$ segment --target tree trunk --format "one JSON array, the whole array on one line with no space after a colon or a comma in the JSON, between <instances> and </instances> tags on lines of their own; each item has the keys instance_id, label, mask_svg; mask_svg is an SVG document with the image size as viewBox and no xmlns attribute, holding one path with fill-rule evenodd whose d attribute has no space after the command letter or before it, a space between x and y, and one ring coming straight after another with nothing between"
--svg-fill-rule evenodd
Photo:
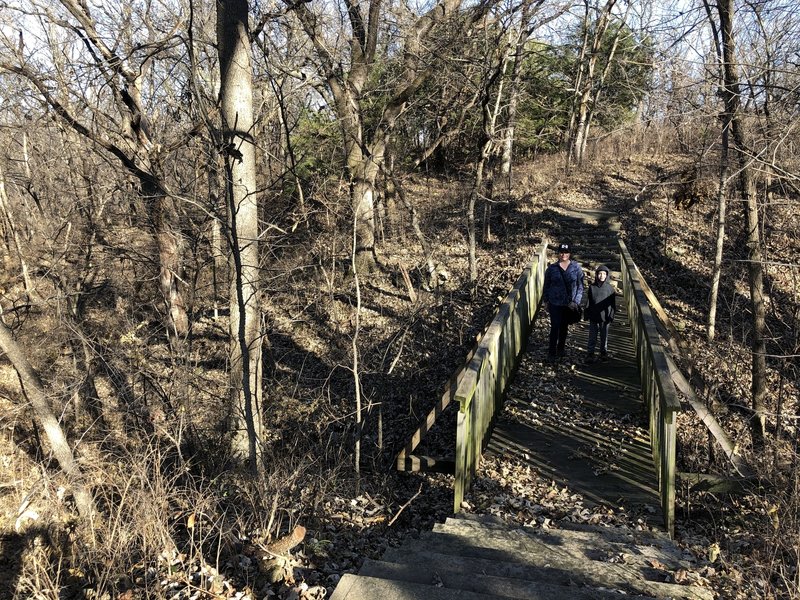
<instances>
[{"instance_id":1,"label":"tree trunk","mask_svg":"<svg viewBox=\"0 0 800 600\"><path fill-rule=\"evenodd\" d=\"M37 372L33 369L24 352L14 339L10 329L0 320L0 347L17 371L24 393L28 396L35 415L44 431L52 452L72 486L76 505L81 516L88 519L95 513L93 498L84 486L83 477L62 429L48 402L43 384Z\"/></svg>"},{"instance_id":2,"label":"tree trunk","mask_svg":"<svg viewBox=\"0 0 800 600\"><path fill-rule=\"evenodd\" d=\"M253 122L253 100L251 54L248 20L248 4L246 0L221 0L217 5L217 33L221 75L221 96L222 133L225 144L226 193L228 210L227 230L231 253L230 324L231 350L230 394L234 413L233 451L242 457L247 456L251 471L256 471L259 444L263 437L260 400L262 375L259 287L258 210L256 187L256 160L255 141L252 136Z\"/></svg>"},{"instance_id":3,"label":"tree trunk","mask_svg":"<svg viewBox=\"0 0 800 600\"><path fill-rule=\"evenodd\" d=\"M477 276L476 239L475 210L477 197L480 189L483 184L483 175L488 153L489 140L483 145L480 159L476 168L475 180L469 198L467 208L468 252L469 280L473 287L477 282Z\"/></svg>"},{"instance_id":4,"label":"tree trunk","mask_svg":"<svg viewBox=\"0 0 800 600\"><path fill-rule=\"evenodd\" d=\"M590 128L603 88L605 82L610 72L617 50L622 32L622 27L618 27L614 36L613 42L608 54L605 65L600 75L591 87L590 96L588 101L586 115L582 122L583 129L579 136L581 143L577 156L579 166L583 163L585 157ZM602 27L601 37L605 35L609 25L609 19L601 20L603 24L598 24L598 28ZM628 13L631 9L632 3L628 3L625 14L622 19L622 23L626 21ZM611 3L609 3L608 10L610 16ZM598 40L602 43L602 37ZM600 49L598 45L597 53Z\"/></svg>"},{"instance_id":5,"label":"tree trunk","mask_svg":"<svg viewBox=\"0 0 800 600\"><path fill-rule=\"evenodd\" d=\"M375 225L374 208L375 187L374 182L363 176L355 175L351 181L351 196L355 222L355 255L353 261L353 267L360 273L369 273L375 270L377 265L377 257L375 249ZM355 171L361 171L360 167Z\"/></svg>"},{"instance_id":6,"label":"tree trunk","mask_svg":"<svg viewBox=\"0 0 800 600\"><path fill-rule=\"evenodd\" d=\"M595 84L595 72L604 35L609 25L611 11L617 0L607 0L606 4L601 10L595 23L594 29L591 33L591 45L589 45L589 4L585 1L585 11L584 25L586 29L579 59L579 69L576 77L575 94L575 99L570 125L569 145L567 151L567 166L576 165L580 166L583 162L590 119L589 119L592 90Z\"/></svg>"},{"instance_id":7,"label":"tree trunk","mask_svg":"<svg viewBox=\"0 0 800 600\"><path fill-rule=\"evenodd\" d=\"M509 192L512 187L512 175L511 171L517 109L519 100L522 71L521 67L524 56L525 47L528 37L527 23L531 2L530 0L525 0L523 7L519 32L517 38L515 52L510 79L508 109L505 134L503 141L500 169L500 179Z\"/></svg>"},{"instance_id":8,"label":"tree trunk","mask_svg":"<svg viewBox=\"0 0 800 600\"><path fill-rule=\"evenodd\" d=\"M422 63L420 59L429 35L436 24L457 9L462 0L446 0L433 6L414 22L404 39L402 59L398 69L397 83L381 113L376 130L370 135L364 129L365 108L362 104L362 90L377 66L384 63L376 59L382 8L381 0L370 0L366 13L358 2L344 2L353 37L348 40L349 55L345 58L332 54L330 45L324 38L320 16L311 12L308 3L284 1L295 14L316 51L322 74L334 100L334 107L342 130L346 163L350 184L350 194L355 224L356 252L351 265L360 272L368 272L376 267L374 203L377 173L384 167L385 153L389 138L398 118L411 98L432 74L433 67ZM342 71L345 64L349 64L349 71Z\"/></svg>"},{"instance_id":9,"label":"tree trunk","mask_svg":"<svg viewBox=\"0 0 800 600\"><path fill-rule=\"evenodd\" d=\"M763 446L765 433L766 358L763 268L759 224L759 214L755 184L749 159L745 133L739 112L740 104L740 87L738 79L738 69L735 58L735 41L733 33L734 0L720 0L717 5L720 18L720 28L723 50L723 66L725 87L723 93L740 170L739 182L741 192L746 204L746 224L747 232L746 243L748 254L748 273L752 310L752 371L751 400L754 413L751 423L751 433L754 446Z\"/></svg>"},{"instance_id":10,"label":"tree trunk","mask_svg":"<svg viewBox=\"0 0 800 600\"><path fill-rule=\"evenodd\" d=\"M188 333L188 316L182 290L183 269L182 265L183 239L179 229L177 212L174 200L162 190L154 186L149 182L143 182L143 193L148 204L155 236L159 260L159 288L165 313L165 324L169 338L178 341L183 339Z\"/></svg>"},{"instance_id":11,"label":"tree trunk","mask_svg":"<svg viewBox=\"0 0 800 600\"><path fill-rule=\"evenodd\" d=\"M719 178L718 203L718 219L714 262L712 274L712 281L709 304L709 312L707 324L707 336L709 341L713 341L715 337L716 316L719 286L721 274L726 222L728 162L729 130L730 120L726 118L726 122L723 126L720 173Z\"/></svg>"}]
</instances>

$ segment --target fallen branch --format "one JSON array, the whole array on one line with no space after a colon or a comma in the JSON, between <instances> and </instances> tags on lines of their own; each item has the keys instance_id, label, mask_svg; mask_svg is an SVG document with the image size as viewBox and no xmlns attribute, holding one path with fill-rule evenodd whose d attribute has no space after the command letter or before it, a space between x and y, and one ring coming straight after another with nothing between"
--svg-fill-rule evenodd
<instances>
[{"instance_id":1,"label":"fallen branch","mask_svg":"<svg viewBox=\"0 0 800 600\"><path fill-rule=\"evenodd\" d=\"M404 504L400 508L393 518L389 522L386 527L391 527L406 507L408 507L421 493L423 488L423 484L420 484L420 487L417 493L416 493Z\"/></svg>"}]
</instances>

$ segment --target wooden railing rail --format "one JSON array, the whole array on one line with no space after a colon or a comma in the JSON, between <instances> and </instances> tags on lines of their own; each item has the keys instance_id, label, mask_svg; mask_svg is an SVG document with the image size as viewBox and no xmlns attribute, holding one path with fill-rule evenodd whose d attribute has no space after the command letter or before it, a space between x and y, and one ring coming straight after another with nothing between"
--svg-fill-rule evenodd
<instances>
[{"instance_id":1,"label":"wooden railing rail","mask_svg":"<svg viewBox=\"0 0 800 600\"><path fill-rule=\"evenodd\" d=\"M633 341L641 380L642 396L648 408L651 445L654 463L658 477L660 498L665 527L670 536L674 536L675 504L676 445L676 415L681 407L671 375L666 353L660 341L655 320L643 289L638 270L624 242L620 239L621 270L625 300L631 325Z\"/></svg>"},{"instance_id":2,"label":"wooden railing rail","mask_svg":"<svg viewBox=\"0 0 800 600\"><path fill-rule=\"evenodd\" d=\"M531 263L523 272L504 300L459 379L455 397L459 404L456 438L454 512L459 512L466 492L469 488L479 463L493 419L499 410L504 393L526 343L541 297L547 260L547 243L545 239Z\"/></svg>"}]
</instances>

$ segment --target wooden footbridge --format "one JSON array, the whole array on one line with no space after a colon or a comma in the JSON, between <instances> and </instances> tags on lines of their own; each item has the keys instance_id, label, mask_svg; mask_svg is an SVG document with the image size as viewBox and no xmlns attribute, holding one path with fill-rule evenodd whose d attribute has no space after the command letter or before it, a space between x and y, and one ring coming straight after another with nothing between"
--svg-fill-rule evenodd
<instances>
[{"instance_id":1,"label":"wooden footbridge","mask_svg":"<svg viewBox=\"0 0 800 600\"><path fill-rule=\"evenodd\" d=\"M547 239L513 287L462 369L454 375L440 400L397 458L398 469L443 471L454 474L454 518L385 555L382 561L366 561L358 575L345 575L334 593L334 600L370 598L396 599L567 598L617 598L621 592L632 598L714 598L710 590L668 583L669 573L688 566L671 541L675 521L676 415L681 408L674 382L675 365L662 345L653 311L661 311L620 236L614 213L601 211L563 212L556 240L569 239L588 276L599 263L608 266L618 291L618 313L610 332L610 361L585 364L586 324L571 327L565 360L553 366L545 362L547 318L538 315L545 267L549 261ZM560 523L553 529L510 528L492 518L459 514L484 453L523 459L542 475L583 495L586 501L634 510L659 523L663 533ZM458 405L455 455L441 458L418 453L421 441L450 403ZM557 380L569 386L569 399L557 394L531 393L543 369L554 369Z\"/></svg>"}]
</instances>

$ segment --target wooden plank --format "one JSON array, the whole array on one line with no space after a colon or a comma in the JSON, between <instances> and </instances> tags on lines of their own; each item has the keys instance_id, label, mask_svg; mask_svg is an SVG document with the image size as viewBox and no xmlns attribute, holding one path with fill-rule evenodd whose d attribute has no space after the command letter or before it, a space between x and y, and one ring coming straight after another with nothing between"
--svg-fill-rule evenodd
<instances>
[{"instance_id":1,"label":"wooden plank","mask_svg":"<svg viewBox=\"0 0 800 600\"><path fill-rule=\"evenodd\" d=\"M449 380L449 387L441 397L437 403L429 413L424 421L414 432L404 448L397 456L397 464L399 470L406 470L400 467L404 462L405 458L411 455L434 424L439 415L443 412L455 397L459 382L465 371L464 366ZM470 354L469 358L471 359L474 353L474 349Z\"/></svg>"},{"instance_id":2,"label":"wooden plank","mask_svg":"<svg viewBox=\"0 0 800 600\"><path fill-rule=\"evenodd\" d=\"M735 447L716 419L708 410L702 401L698 398L689 382L670 357L668 358L672 377L678 388L686 397L699 418L705 425L740 476L747 478L755 476L755 472L736 451Z\"/></svg>"},{"instance_id":3,"label":"wooden plank","mask_svg":"<svg viewBox=\"0 0 800 600\"><path fill-rule=\"evenodd\" d=\"M445 459L421 455L410 455L403 458L404 464L400 465L398 460L398 470L409 472L435 472L447 474L455 474L455 459L451 458Z\"/></svg>"},{"instance_id":4,"label":"wooden plank","mask_svg":"<svg viewBox=\"0 0 800 600\"><path fill-rule=\"evenodd\" d=\"M665 527L671 538L674 534L676 451L676 414L681 408L669 368L666 353L661 345L654 315L641 283L643 279L627 249L624 241L619 239L620 260L632 329L636 343L642 388L645 400L650 406L650 430L654 464L659 476L659 489Z\"/></svg>"},{"instance_id":5,"label":"wooden plank","mask_svg":"<svg viewBox=\"0 0 800 600\"><path fill-rule=\"evenodd\" d=\"M667 355L668 365L670 375L676 386L687 398L693 409L712 435L717 443L741 477L754 477L754 471L741 456L736 453L734 446L716 419L708 410L695 392L693 386L680 369L672 358ZM637 267L637 273L648 300L653 307L661 324L669 333L664 335L671 351L684 359L683 350L686 345L671 320L640 272Z\"/></svg>"},{"instance_id":6,"label":"wooden plank","mask_svg":"<svg viewBox=\"0 0 800 600\"><path fill-rule=\"evenodd\" d=\"M633 266L636 270L643 291L647 299L661 324L668 330L671 337L675 340L679 347L686 348L686 343L682 339L677 329L666 312L658 299L646 281L643 275L635 264Z\"/></svg>"},{"instance_id":7,"label":"wooden plank","mask_svg":"<svg viewBox=\"0 0 800 600\"><path fill-rule=\"evenodd\" d=\"M664 514L665 528L670 538L674 540L675 512L676 482L676 448L677 444L676 435L677 431L676 420L676 414L673 412L662 416L665 429L664 433L665 439L663 444L665 455L662 459L662 463L665 471L663 485L664 490L663 493L662 510Z\"/></svg>"},{"instance_id":8,"label":"wooden plank","mask_svg":"<svg viewBox=\"0 0 800 600\"><path fill-rule=\"evenodd\" d=\"M752 493L755 488L758 488L759 482L754 478L732 478L712 474L698 473L679 472L677 477L691 486L691 491L704 491L712 493L730 493L739 494Z\"/></svg>"}]
</instances>

